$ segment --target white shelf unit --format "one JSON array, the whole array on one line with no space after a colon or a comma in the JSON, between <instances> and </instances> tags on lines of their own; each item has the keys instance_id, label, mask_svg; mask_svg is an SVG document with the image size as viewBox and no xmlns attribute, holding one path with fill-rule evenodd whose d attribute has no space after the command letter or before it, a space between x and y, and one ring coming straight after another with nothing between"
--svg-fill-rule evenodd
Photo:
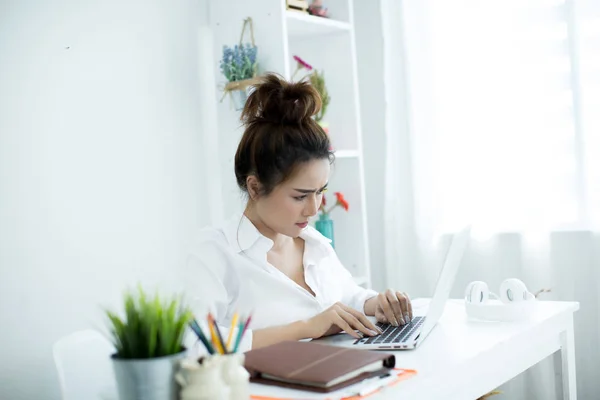
<instances>
[{"instance_id":1,"label":"white shelf unit","mask_svg":"<svg viewBox=\"0 0 600 400\"><path fill-rule=\"evenodd\" d=\"M350 205L349 213L339 208L333 211L335 243L336 251L342 263L353 275L355 282L365 287L371 287L371 277L365 196L364 171L355 43L353 20L353 0L328 0L326 4L330 13L330 18L317 17L295 11L286 10L285 0L256 0L243 2L232 0L210 0L210 15L216 61L220 61L223 45L233 46L238 43L243 20L248 17L253 19L255 40L258 47L259 72L276 72L289 79L297 66L292 56L297 55L324 73L331 101L324 119L329 125L329 133L335 150L336 162L332 169L327 200L333 201L333 193L338 191L344 194ZM233 156L242 131L239 120L239 111L235 111L229 101L224 101L218 106L219 140L220 154L228 154L222 159L220 170L225 214L239 211L244 205L236 185L233 169ZM226 81L217 67L215 74L216 85L222 86Z\"/></svg>"},{"instance_id":2,"label":"white shelf unit","mask_svg":"<svg viewBox=\"0 0 600 400\"><path fill-rule=\"evenodd\" d=\"M330 19L318 17L298 12L288 10L285 14L287 21L287 27L288 37L292 38L301 37L314 37L318 38L326 35L347 32L352 29L352 25L346 22L338 21Z\"/></svg>"}]
</instances>

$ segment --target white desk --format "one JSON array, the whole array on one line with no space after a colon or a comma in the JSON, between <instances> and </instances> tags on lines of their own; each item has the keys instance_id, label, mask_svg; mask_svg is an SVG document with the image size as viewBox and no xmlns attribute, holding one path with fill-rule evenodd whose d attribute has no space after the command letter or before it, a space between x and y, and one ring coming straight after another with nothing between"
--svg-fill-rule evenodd
<instances>
[{"instance_id":1,"label":"white desk","mask_svg":"<svg viewBox=\"0 0 600 400\"><path fill-rule=\"evenodd\" d=\"M450 300L440 321L424 342L415 350L395 351L397 368L417 369L417 375L372 395L368 400L474 400L498 387L550 355L554 354L556 374L563 377L557 380L557 390L565 399L576 400L576 384L573 321L573 313L579 309L579 302L557 302L537 301L535 315L528 321L508 323L472 321L467 318L462 300Z\"/></svg>"},{"instance_id":2,"label":"white desk","mask_svg":"<svg viewBox=\"0 0 600 400\"><path fill-rule=\"evenodd\" d=\"M440 321L424 342L416 350L394 351L397 367L418 370L417 375L369 396L369 400L428 400L432 399L459 400L474 400L498 387L554 353L558 397L571 400L576 399L575 358L573 328L573 313L579 309L579 303L540 301L536 303L533 316L528 321L512 322L484 322L467 319L462 300L450 300ZM343 342L326 340L322 342L337 345L351 345L353 339ZM283 397L291 393L278 392ZM422 298L413 302L423 304Z\"/></svg>"},{"instance_id":3,"label":"white desk","mask_svg":"<svg viewBox=\"0 0 600 400\"><path fill-rule=\"evenodd\" d=\"M398 367L418 370L418 375L368 398L374 400L395 400L402 399L419 400L438 399L473 400L503 384L548 356L555 354L555 368L558 375L562 374L562 379L557 379L557 390L563 393L563 399L576 400L576 384L573 327L573 313L579 309L579 302L556 302L540 301L535 315L530 321L509 323L468 321L462 301L452 300L447 303L443 317L427 339L415 350L395 352Z\"/></svg>"}]
</instances>

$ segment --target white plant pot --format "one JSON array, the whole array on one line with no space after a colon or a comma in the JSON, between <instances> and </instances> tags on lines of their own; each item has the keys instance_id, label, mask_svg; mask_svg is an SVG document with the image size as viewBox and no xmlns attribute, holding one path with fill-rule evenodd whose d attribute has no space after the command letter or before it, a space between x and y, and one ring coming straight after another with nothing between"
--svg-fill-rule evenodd
<instances>
[{"instance_id":1,"label":"white plant pot","mask_svg":"<svg viewBox=\"0 0 600 400\"><path fill-rule=\"evenodd\" d=\"M184 351L174 355L164 357L148 359L119 359L113 356L112 358L119 396L119 400L178 400L180 387L175 380L175 374L178 369L179 363L186 356L186 352Z\"/></svg>"},{"instance_id":2,"label":"white plant pot","mask_svg":"<svg viewBox=\"0 0 600 400\"><path fill-rule=\"evenodd\" d=\"M237 111L241 111L244 107L248 97L248 92L247 90L243 90L237 89L239 90L232 90L230 93L234 106L235 110Z\"/></svg>"}]
</instances>

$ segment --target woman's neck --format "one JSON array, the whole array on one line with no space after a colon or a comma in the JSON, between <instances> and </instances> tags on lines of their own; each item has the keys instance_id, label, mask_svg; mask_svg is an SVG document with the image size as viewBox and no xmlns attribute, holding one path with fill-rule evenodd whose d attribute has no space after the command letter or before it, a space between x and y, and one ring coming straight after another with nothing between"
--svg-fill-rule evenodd
<instances>
[{"instance_id":1,"label":"woman's neck","mask_svg":"<svg viewBox=\"0 0 600 400\"><path fill-rule=\"evenodd\" d=\"M261 234L266 237L272 240L274 244L271 250L278 251L285 248L294 242L293 238L279 233L273 230L265 224L255 211L250 208L246 208L244 214L252 223Z\"/></svg>"}]
</instances>

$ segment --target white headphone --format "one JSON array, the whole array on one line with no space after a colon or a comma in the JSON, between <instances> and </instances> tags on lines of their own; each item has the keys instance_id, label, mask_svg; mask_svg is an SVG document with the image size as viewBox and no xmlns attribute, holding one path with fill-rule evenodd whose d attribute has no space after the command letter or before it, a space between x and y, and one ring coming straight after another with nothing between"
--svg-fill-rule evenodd
<instances>
[{"instance_id":1,"label":"white headphone","mask_svg":"<svg viewBox=\"0 0 600 400\"><path fill-rule=\"evenodd\" d=\"M526 319L531 313L536 299L534 295L530 293L523 282L518 279L513 278L504 280L500 286L499 296L489 291L488 285L485 282L479 281L470 282L465 291L465 308L468 316L477 319L492 321L510 321ZM490 300L490 297L497 300Z\"/></svg>"}]
</instances>

